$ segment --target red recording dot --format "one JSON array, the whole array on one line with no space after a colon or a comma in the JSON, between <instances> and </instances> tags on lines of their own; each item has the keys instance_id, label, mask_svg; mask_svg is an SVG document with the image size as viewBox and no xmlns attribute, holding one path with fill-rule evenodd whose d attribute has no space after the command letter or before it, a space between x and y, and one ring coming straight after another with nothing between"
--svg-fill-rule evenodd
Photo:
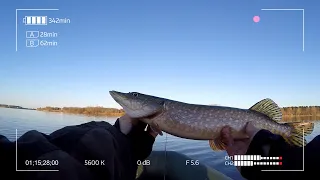
<instances>
[{"instance_id":1,"label":"red recording dot","mask_svg":"<svg viewBox=\"0 0 320 180\"><path fill-rule=\"evenodd\" d=\"M282 160L282 157L280 155L279 160Z\"/></svg>"},{"instance_id":2,"label":"red recording dot","mask_svg":"<svg viewBox=\"0 0 320 180\"><path fill-rule=\"evenodd\" d=\"M282 162L279 162L279 165L282 165Z\"/></svg>"}]
</instances>

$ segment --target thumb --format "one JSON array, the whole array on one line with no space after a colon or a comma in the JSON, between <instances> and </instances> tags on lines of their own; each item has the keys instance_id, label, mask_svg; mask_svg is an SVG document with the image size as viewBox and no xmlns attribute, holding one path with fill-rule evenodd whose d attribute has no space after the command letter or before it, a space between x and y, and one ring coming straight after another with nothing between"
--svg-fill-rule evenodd
<instances>
[{"instance_id":1,"label":"thumb","mask_svg":"<svg viewBox=\"0 0 320 180\"><path fill-rule=\"evenodd\" d=\"M222 142L226 145L226 149L224 150L226 150L228 155L231 156L235 155L236 151L235 145L234 147L235 141L233 137L232 138L231 128L227 126L225 127L221 130L221 136Z\"/></svg>"},{"instance_id":2,"label":"thumb","mask_svg":"<svg viewBox=\"0 0 320 180\"><path fill-rule=\"evenodd\" d=\"M252 137L256 135L255 134L259 131L259 129L255 127L252 123L253 122L248 122L246 125L245 130L246 134L248 134L250 138L254 138Z\"/></svg>"}]
</instances>

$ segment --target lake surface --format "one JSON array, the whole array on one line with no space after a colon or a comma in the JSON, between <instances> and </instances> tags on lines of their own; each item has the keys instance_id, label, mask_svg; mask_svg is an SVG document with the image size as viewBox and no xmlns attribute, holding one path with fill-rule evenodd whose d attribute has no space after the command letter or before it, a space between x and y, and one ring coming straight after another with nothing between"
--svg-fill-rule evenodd
<instances>
[{"instance_id":1,"label":"lake surface","mask_svg":"<svg viewBox=\"0 0 320 180\"><path fill-rule=\"evenodd\" d=\"M15 141L15 133L17 128L18 137L30 130L36 130L48 134L63 127L71 125L76 125L92 121L106 121L114 125L116 118L99 118L65 114L59 113L54 113L25 110L14 109L0 108L0 134L4 135L12 141ZM208 144L208 141L200 141L183 139L164 133L164 136L158 136L154 145L154 150L166 150L180 152L194 159L198 160L202 163L219 171L234 179L241 180L241 176L234 166L225 166L224 163L225 162L224 157L227 155L226 152L215 152L211 150ZM306 137L308 142L313 139L316 135L320 134L320 123L316 121L315 128L312 134Z\"/></svg>"}]
</instances>

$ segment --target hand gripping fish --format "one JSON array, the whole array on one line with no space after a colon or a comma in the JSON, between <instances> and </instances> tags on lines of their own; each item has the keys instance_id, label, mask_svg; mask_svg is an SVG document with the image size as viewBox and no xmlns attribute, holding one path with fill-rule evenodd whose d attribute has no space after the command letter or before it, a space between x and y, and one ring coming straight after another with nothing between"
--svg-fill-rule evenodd
<instances>
[{"instance_id":1,"label":"hand gripping fish","mask_svg":"<svg viewBox=\"0 0 320 180\"><path fill-rule=\"evenodd\" d=\"M306 141L301 134L307 135L313 132L314 124L309 122L289 123L278 123L282 118L282 113L277 104L270 99L264 99L254 105L248 109L242 109L230 107L203 105L190 104L167 99L139 93L135 92L123 93L115 91L110 91L110 94L116 102L120 104L128 115L133 118L138 118L151 126L155 130L161 134L161 130L178 137L197 140L209 140L210 147L214 150L224 150L225 146L222 142L220 137L220 132L223 127L227 125L231 127L232 136L235 138L244 136L242 130L248 122L251 122L255 127L268 130L275 134L281 135L290 145L301 146L306 145Z\"/></svg>"}]
</instances>

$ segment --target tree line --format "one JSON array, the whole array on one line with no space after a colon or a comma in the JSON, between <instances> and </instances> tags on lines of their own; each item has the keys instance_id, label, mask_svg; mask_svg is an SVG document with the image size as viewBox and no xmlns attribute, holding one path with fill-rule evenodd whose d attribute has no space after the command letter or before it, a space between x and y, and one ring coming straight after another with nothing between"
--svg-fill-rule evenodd
<instances>
[{"instance_id":1,"label":"tree line","mask_svg":"<svg viewBox=\"0 0 320 180\"><path fill-rule=\"evenodd\" d=\"M320 106L300 106L296 107L285 107L281 108L283 116L320 116Z\"/></svg>"}]
</instances>

